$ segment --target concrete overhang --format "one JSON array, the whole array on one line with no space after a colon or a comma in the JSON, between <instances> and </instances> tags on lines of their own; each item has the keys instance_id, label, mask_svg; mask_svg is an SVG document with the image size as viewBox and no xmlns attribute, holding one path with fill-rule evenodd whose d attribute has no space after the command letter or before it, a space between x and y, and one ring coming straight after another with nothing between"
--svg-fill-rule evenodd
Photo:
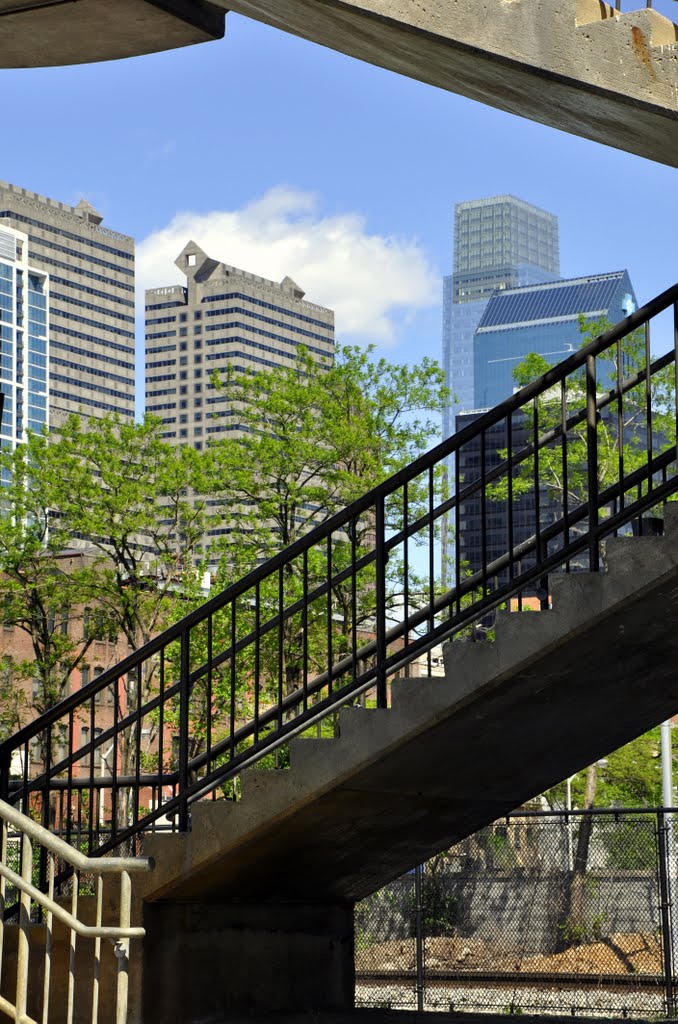
<instances>
[{"instance_id":1,"label":"concrete overhang","mask_svg":"<svg viewBox=\"0 0 678 1024\"><path fill-rule=\"evenodd\" d=\"M362 60L541 123L672 166L678 166L678 30L672 22L650 9L620 14L601 0L352 0L214 0L226 8Z\"/></svg>"},{"instance_id":2,"label":"concrete overhang","mask_svg":"<svg viewBox=\"0 0 678 1024\"><path fill-rule=\"evenodd\" d=\"M17 68L66 65L111 60L180 47L221 38L224 34L225 12L205 0L0 0L0 67Z\"/></svg>"}]
</instances>

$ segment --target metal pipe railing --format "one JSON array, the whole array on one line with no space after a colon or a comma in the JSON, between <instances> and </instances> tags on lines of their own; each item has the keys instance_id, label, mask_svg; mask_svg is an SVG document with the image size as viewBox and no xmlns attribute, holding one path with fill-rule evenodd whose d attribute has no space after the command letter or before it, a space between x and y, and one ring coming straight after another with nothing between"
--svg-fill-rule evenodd
<instances>
[{"instance_id":1,"label":"metal pipe railing","mask_svg":"<svg viewBox=\"0 0 678 1024\"><path fill-rule=\"evenodd\" d=\"M674 373L678 333L678 289L675 285L542 376L327 520L312 527L299 541L265 562L87 686L73 694L0 746L0 796L40 816L72 844L102 854L156 826L190 828L190 804L221 787L235 797L240 772L350 702L372 693L379 707L389 702L388 679L441 642L465 631L474 636L497 606L537 595L542 609L548 606L548 572L597 567L602 541L678 491L675 444L675 414L652 408L654 383ZM440 536L453 515L457 526L477 520L478 557L467 556L456 529L453 565L440 553ZM673 311L676 345L660 359L649 359L648 321L666 310ZM624 358L623 340L635 331L646 332L640 359ZM113 686L113 706L94 737L100 695ZM612 472L604 471L605 445L618 445ZM454 457L454 493L448 490L449 458ZM38 886L44 890L49 880L43 863ZM498 510L508 505L508 513L497 528Z\"/></svg>"},{"instance_id":2,"label":"metal pipe railing","mask_svg":"<svg viewBox=\"0 0 678 1024\"><path fill-rule=\"evenodd\" d=\"M114 1024L125 1024L127 1017L129 957L129 940L144 937L145 928L131 925L131 874L153 870L153 861L147 858L89 858L4 801L0 800L0 973L6 960L7 925L4 913L9 887L19 895L15 993L14 1002L0 995L0 1010L19 1024L37 1024L37 1020L28 1014L29 1004L35 1002L39 1009L40 1024L48 1024L53 1007L51 982L54 950L54 920L58 921L69 933L69 950L65 1016L61 1007L57 1016L71 1024L75 1016L76 1001L84 999L82 980L77 977L79 967L77 938L94 940L92 951L92 985L89 1010L93 1024L101 1020L100 980L102 939L112 941L117 965L116 999L113 1014L107 1018ZM103 925L104 878L108 876L117 876L121 882L118 903L118 924ZM95 925L86 924L78 914L78 900L82 875L94 875ZM71 909L67 910L54 896L55 876L66 864L72 869ZM36 917L43 921L46 934L41 966L31 947L31 935ZM43 891L33 883L43 857L47 862L47 892ZM9 864L11 851L20 865L19 872ZM42 977L42 987L38 998L40 973Z\"/></svg>"}]
</instances>

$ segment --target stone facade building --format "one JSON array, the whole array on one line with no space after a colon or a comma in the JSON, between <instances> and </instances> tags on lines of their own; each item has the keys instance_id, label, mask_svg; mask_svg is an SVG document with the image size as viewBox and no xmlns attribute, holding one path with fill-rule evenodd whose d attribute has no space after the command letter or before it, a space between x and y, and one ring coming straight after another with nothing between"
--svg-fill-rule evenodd
<instances>
[{"instance_id":1,"label":"stone facade building","mask_svg":"<svg viewBox=\"0 0 678 1024\"><path fill-rule=\"evenodd\" d=\"M132 420L134 414L135 337L134 332L135 267L133 238L102 226L102 217L84 198L75 207L0 181L0 227L21 232L27 239L32 268L50 278L49 367L49 424L57 427L69 413L79 412L86 416L99 416L114 412Z\"/></svg>"}]
</instances>

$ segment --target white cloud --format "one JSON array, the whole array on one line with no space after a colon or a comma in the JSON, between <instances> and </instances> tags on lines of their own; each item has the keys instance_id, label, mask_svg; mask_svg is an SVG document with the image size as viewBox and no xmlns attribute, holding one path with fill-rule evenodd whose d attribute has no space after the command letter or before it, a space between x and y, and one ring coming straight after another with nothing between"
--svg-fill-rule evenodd
<instances>
[{"instance_id":1,"label":"white cloud","mask_svg":"<svg viewBox=\"0 0 678 1024\"><path fill-rule=\"evenodd\" d=\"M354 212L322 216L316 195L280 185L237 210L218 210L203 214L179 212L166 227L152 233L137 246L137 269L140 291L185 280L173 263L190 238L211 257L279 282L288 274L305 290L309 300L335 309L337 334L384 345L395 341L399 322L409 320L417 310L429 307L438 301L439 279L422 248L413 240L368 233L364 217Z\"/></svg>"}]
</instances>

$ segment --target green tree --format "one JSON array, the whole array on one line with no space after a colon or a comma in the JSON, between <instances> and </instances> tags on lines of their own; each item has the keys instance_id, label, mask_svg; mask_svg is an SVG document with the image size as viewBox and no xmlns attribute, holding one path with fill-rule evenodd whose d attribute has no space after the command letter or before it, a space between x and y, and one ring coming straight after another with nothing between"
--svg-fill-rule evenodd
<instances>
[{"instance_id":1,"label":"green tree","mask_svg":"<svg viewBox=\"0 0 678 1024\"><path fill-rule=\"evenodd\" d=\"M85 539L94 555L81 581L84 601L96 606L108 633L124 637L131 649L139 648L203 599L199 584L202 569L193 563L199 559L206 521L204 500L196 496L196 483L202 482L199 454L190 447L177 448L162 441L162 423L151 416L136 424L111 416L86 421L72 415L48 444L44 453L52 472L43 498L62 534L61 541L74 535ZM157 662L147 658L140 673L121 679L118 697L120 712L131 713L148 699L156 685ZM136 768L139 725L126 729L119 738L119 772L130 776ZM121 791L122 803L130 796Z\"/></svg>"},{"instance_id":2,"label":"green tree","mask_svg":"<svg viewBox=\"0 0 678 1024\"><path fill-rule=\"evenodd\" d=\"M206 485L221 504L216 513L232 532L221 547L220 578L224 584L291 544L425 450L440 428L437 419L446 399L442 369L427 358L411 369L374 358L373 352L345 346L329 368L322 368L302 349L293 365L249 374L230 370L221 380L216 374L211 383L223 396L221 416L228 416L240 429L209 445L205 461ZM262 640L258 653L264 680L277 680L281 662L286 693L300 685L304 655L312 672L327 669L325 623L333 621L333 662L350 650L359 629L368 628L374 608L374 566L367 564L357 577L334 583L325 600L312 603L304 624L301 611L285 619L280 635L275 629ZM373 515L365 514L326 544L287 564L280 579L270 578L261 583L261 607L274 613L281 604L288 608L308 590L370 551L374 528ZM394 607L402 597L402 568L395 554L388 564L392 582L388 596ZM254 609L246 602L237 617L244 630L253 626ZM243 656L241 693L253 669ZM387 508L392 526L403 511ZM417 580L411 572L410 598L416 598ZM416 487L409 495L412 511L418 498ZM230 622L225 615L221 633L226 637Z\"/></svg>"},{"instance_id":3,"label":"green tree","mask_svg":"<svg viewBox=\"0 0 678 1024\"><path fill-rule=\"evenodd\" d=\"M597 418L597 473L599 490L618 480L620 464L626 476L641 466L647 458L646 417L647 402L646 383L642 380L626 391L622 399L610 403ZM588 487L586 418L567 431L567 480L565 480L561 437L542 448L539 455L540 485L559 502L567 500L570 513L586 501ZM608 385L602 377L604 369L613 383L645 371L646 357L645 329L638 328L609 350L605 358L598 360L597 394L602 397ZM670 365L650 378L650 398L655 455L660 448L675 443L675 378ZM558 385L537 399L540 433L561 426L564 408L568 417L585 406L586 382L583 368L565 381L563 393ZM538 353L529 353L514 369L512 377L521 388L548 371L553 365ZM613 326L606 318L588 320L580 314L579 327L581 346L586 345ZM529 493L533 487L533 463L529 460L520 466L513 482L514 497ZM502 481L493 490L494 499L507 498L507 483Z\"/></svg>"},{"instance_id":4,"label":"green tree","mask_svg":"<svg viewBox=\"0 0 678 1024\"><path fill-rule=\"evenodd\" d=\"M24 680L31 680L33 686L32 707L39 714L45 712L65 696L71 675L79 667L91 642L82 629L83 604L88 582L88 569L69 551L70 533L64 521L53 514L49 498L59 473L47 434L30 434L26 443L12 449L0 448L0 468L3 484L0 488L0 599L3 622L24 632L30 639L33 657L20 661L12 660L11 673L17 686Z\"/></svg>"}]
</instances>

